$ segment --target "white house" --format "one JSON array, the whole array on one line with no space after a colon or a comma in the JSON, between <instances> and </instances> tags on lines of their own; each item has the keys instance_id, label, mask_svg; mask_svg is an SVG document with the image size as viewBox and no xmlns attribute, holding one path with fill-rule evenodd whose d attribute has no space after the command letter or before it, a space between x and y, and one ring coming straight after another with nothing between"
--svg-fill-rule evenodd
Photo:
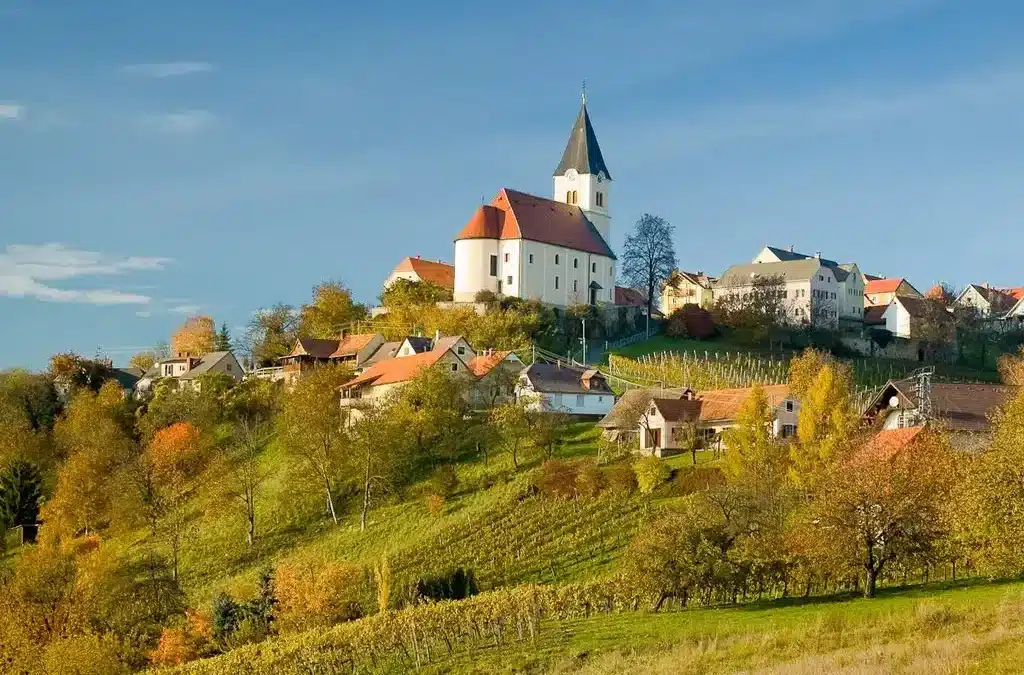
<instances>
[{"instance_id":1,"label":"white house","mask_svg":"<svg viewBox=\"0 0 1024 675\"><path fill-rule=\"evenodd\" d=\"M409 281L431 283L442 288L452 289L454 285L455 270L453 266L438 260L434 261L423 259L419 256L404 258L394 269L385 281L384 288L386 289L399 279L405 279Z\"/></svg>"},{"instance_id":2,"label":"white house","mask_svg":"<svg viewBox=\"0 0 1024 675\"><path fill-rule=\"evenodd\" d=\"M898 337L909 339L916 336L915 328L916 322L921 320L928 316L927 299L905 296L895 296L882 313L882 318L886 330Z\"/></svg>"},{"instance_id":3,"label":"white house","mask_svg":"<svg viewBox=\"0 0 1024 675\"><path fill-rule=\"evenodd\" d=\"M755 291L758 280L773 278L779 279L781 284L780 291L783 295L781 309L787 322L792 324L809 323L820 326L833 327L838 326L841 287L834 270L817 258L807 258L798 260L779 262L769 262L735 265L726 270L715 290L716 301L723 295L733 295L744 297Z\"/></svg>"},{"instance_id":4,"label":"white house","mask_svg":"<svg viewBox=\"0 0 1024 675\"><path fill-rule=\"evenodd\" d=\"M976 308L983 316L1001 316L1013 310L1018 301L1010 292L994 288L986 284L970 284L962 291L953 304L957 306L965 307L969 306Z\"/></svg>"},{"instance_id":5,"label":"white house","mask_svg":"<svg viewBox=\"0 0 1024 675\"><path fill-rule=\"evenodd\" d=\"M752 262L757 263L788 262L793 261L816 259L829 269L838 283L838 289L835 302L839 320L862 321L864 316L864 301L865 277L855 263L840 264L822 257L819 252L813 256L793 251L793 247L786 249L769 246L765 246Z\"/></svg>"},{"instance_id":6,"label":"white house","mask_svg":"<svg viewBox=\"0 0 1024 675\"><path fill-rule=\"evenodd\" d=\"M188 386L198 389L198 379L202 374L219 373L227 375L233 379L236 384L244 378L245 372L233 354L227 351L209 352L200 358L190 357L161 360L154 364L135 384L135 392L140 395L148 393L157 381L168 379L174 380L181 386Z\"/></svg>"},{"instance_id":7,"label":"white house","mask_svg":"<svg viewBox=\"0 0 1024 675\"><path fill-rule=\"evenodd\" d=\"M503 188L489 204L480 206L455 240L454 300L471 303L478 292L486 290L500 295L539 300L559 307L580 303L612 305L615 300L615 256L609 245L611 229L609 206L611 176L604 161L584 100L561 160L553 176L553 200Z\"/></svg>"},{"instance_id":8,"label":"white house","mask_svg":"<svg viewBox=\"0 0 1024 675\"><path fill-rule=\"evenodd\" d=\"M603 416L609 412L615 403L615 396L602 375L596 370L583 371L558 364L535 363L522 371L516 389L517 399L530 401L530 408L537 410L560 410L574 415Z\"/></svg>"},{"instance_id":9,"label":"white house","mask_svg":"<svg viewBox=\"0 0 1024 675\"><path fill-rule=\"evenodd\" d=\"M675 454L680 450L679 428L685 424L693 424L705 447L713 446L724 449L723 432L736 425L736 419L743 405L752 392L751 387L708 391L695 395L687 389L678 396L665 398L654 396L638 423L641 452L661 457ZM768 399L769 404L774 410L772 431L776 437L789 438L795 435L798 415L798 402L790 396L788 385L771 385L762 388Z\"/></svg>"}]
</instances>

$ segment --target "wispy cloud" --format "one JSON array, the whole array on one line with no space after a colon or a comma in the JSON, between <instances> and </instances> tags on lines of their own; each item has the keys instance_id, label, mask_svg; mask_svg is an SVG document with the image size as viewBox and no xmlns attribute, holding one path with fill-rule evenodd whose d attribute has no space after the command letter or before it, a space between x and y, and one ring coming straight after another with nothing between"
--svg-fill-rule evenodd
<instances>
[{"instance_id":1,"label":"wispy cloud","mask_svg":"<svg viewBox=\"0 0 1024 675\"><path fill-rule=\"evenodd\" d=\"M131 304L148 304L151 300L150 296L113 289L72 289L55 287L52 282L69 281L80 277L113 276L143 271L161 271L170 260L165 258L137 256L118 258L94 252L70 248L58 243L40 245L8 245L0 257L0 296L31 298L46 301L106 305Z\"/></svg>"},{"instance_id":2,"label":"wispy cloud","mask_svg":"<svg viewBox=\"0 0 1024 675\"><path fill-rule=\"evenodd\" d=\"M149 318L152 316L152 312L147 310L145 311L139 311L135 312L135 316L142 318Z\"/></svg>"},{"instance_id":3,"label":"wispy cloud","mask_svg":"<svg viewBox=\"0 0 1024 675\"><path fill-rule=\"evenodd\" d=\"M162 133L174 135L193 135L208 130L217 123L217 118L211 111L195 109L171 112L145 117L143 121L145 125Z\"/></svg>"},{"instance_id":4,"label":"wispy cloud","mask_svg":"<svg viewBox=\"0 0 1024 675\"><path fill-rule=\"evenodd\" d=\"M121 72L131 75L157 79L173 78L212 72L215 68L212 63L197 61L175 61L173 62L151 63L126 65L121 68Z\"/></svg>"},{"instance_id":5,"label":"wispy cloud","mask_svg":"<svg viewBox=\"0 0 1024 675\"><path fill-rule=\"evenodd\" d=\"M15 103L0 103L0 121L12 121L21 119L25 116L26 110L23 105Z\"/></svg>"},{"instance_id":6,"label":"wispy cloud","mask_svg":"<svg viewBox=\"0 0 1024 675\"><path fill-rule=\"evenodd\" d=\"M202 306L195 304L181 304L170 308L167 310L171 313L189 315L197 314L200 310Z\"/></svg>"}]
</instances>

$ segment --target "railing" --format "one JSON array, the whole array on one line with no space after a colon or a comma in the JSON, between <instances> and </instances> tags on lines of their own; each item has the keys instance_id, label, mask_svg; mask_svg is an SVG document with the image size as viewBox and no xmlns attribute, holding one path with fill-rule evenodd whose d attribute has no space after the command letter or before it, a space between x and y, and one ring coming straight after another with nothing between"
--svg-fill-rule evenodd
<instances>
[{"instance_id":1,"label":"railing","mask_svg":"<svg viewBox=\"0 0 1024 675\"><path fill-rule=\"evenodd\" d=\"M255 369L249 372L248 376L263 379L268 379L272 381L277 381L284 378L284 366L278 366L276 367L267 367Z\"/></svg>"}]
</instances>

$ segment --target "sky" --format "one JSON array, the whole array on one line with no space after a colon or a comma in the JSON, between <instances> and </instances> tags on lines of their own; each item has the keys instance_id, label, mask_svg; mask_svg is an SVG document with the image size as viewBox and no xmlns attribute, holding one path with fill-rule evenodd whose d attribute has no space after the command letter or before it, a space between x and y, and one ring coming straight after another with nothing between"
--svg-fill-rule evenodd
<instances>
[{"instance_id":1,"label":"sky","mask_svg":"<svg viewBox=\"0 0 1024 675\"><path fill-rule=\"evenodd\" d=\"M550 197L552 178L579 107L581 84L613 183L609 199L614 250L644 212L673 223L681 268L719 273L771 244L857 264L867 273L906 277L922 291L936 281L1024 286L1024 41L1024 2L981 0L703 0L480 3L176 0L173 4L127 0L0 0L0 367L43 368L53 352L104 353L122 364L133 352L162 342L190 313L208 314L238 335L255 311L278 302L301 305L321 280L341 280L362 301L373 305L390 270L407 254L452 261L453 239L479 205L505 186Z\"/></svg>"}]
</instances>

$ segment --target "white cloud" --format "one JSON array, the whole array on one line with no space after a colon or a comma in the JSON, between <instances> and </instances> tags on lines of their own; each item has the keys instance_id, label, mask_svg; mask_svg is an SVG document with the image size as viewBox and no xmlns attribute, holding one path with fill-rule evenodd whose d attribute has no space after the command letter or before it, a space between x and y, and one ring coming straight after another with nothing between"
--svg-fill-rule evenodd
<instances>
[{"instance_id":1,"label":"white cloud","mask_svg":"<svg viewBox=\"0 0 1024 675\"><path fill-rule=\"evenodd\" d=\"M45 301L105 305L132 304L148 304L151 300L150 296L113 289L71 289L54 287L51 282L66 281L82 277L122 275L133 272L162 270L170 260L165 258L136 256L116 258L94 252L72 249L58 243L40 245L8 245L0 257L0 296L33 298Z\"/></svg>"},{"instance_id":2,"label":"white cloud","mask_svg":"<svg viewBox=\"0 0 1024 675\"><path fill-rule=\"evenodd\" d=\"M25 106L15 103L0 103L0 121L6 120L11 121L22 119L25 115Z\"/></svg>"},{"instance_id":3,"label":"white cloud","mask_svg":"<svg viewBox=\"0 0 1024 675\"><path fill-rule=\"evenodd\" d=\"M190 315L196 314L201 310L201 305L191 304L182 304L170 308L167 310L171 313Z\"/></svg>"},{"instance_id":4,"label":"white cloud","mask_svg":"<svg viewBox=\"0 0 1024 675\"><path fill-rule=\"evenodd\" d=\"M184 110L146 117L145 121L147 125L160 132L175 135L191 135L207 130L216 124L217 118L212 112L204 110Z\"/></svg>"},{"instance_id":5,"label":"white cloud","mask_svg":"<svg viewBox=\"0 0 1024 675\"><path fill-rule=\"evenodd\" d=\"M159 79L178 77L211 72L215 69L212 64L205 62L183 61L174 62L135 64L124 66L120 70L127 74Z\"/></svg>"}]
</instances>

